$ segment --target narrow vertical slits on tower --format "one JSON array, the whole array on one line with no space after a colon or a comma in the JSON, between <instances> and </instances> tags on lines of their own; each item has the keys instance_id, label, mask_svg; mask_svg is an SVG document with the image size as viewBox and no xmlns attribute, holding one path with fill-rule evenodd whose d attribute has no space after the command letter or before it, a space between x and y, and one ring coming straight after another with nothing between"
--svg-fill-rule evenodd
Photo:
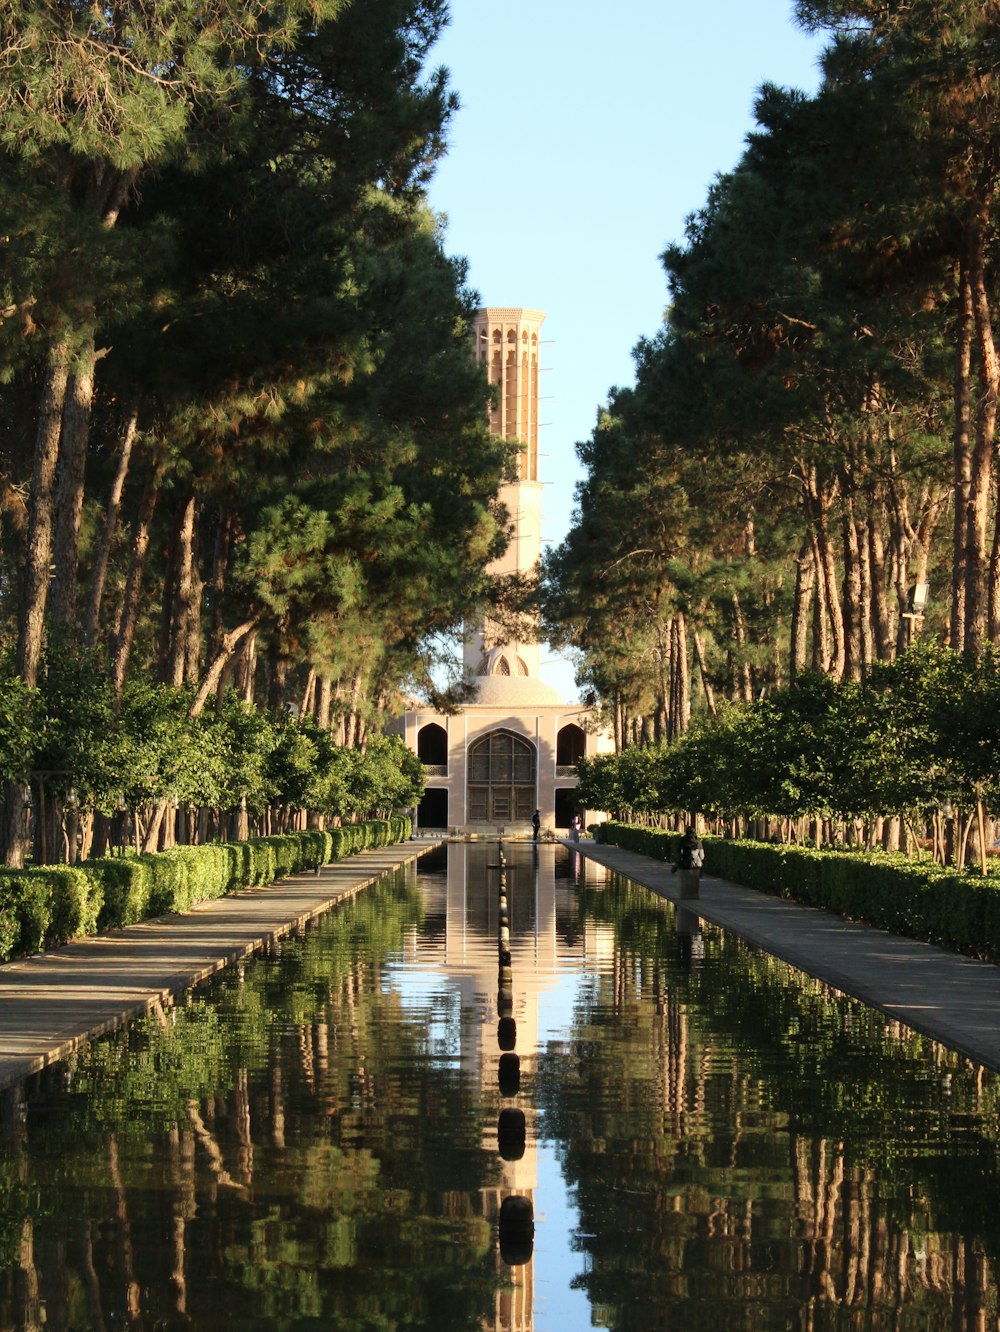
<instances>
[{"instance_id":1,"label":"narrow vertical slits on tower","mask_svg":"<svg viewBox=\"0 0 1000 1332\"><path fill-rule=\"evenodd\" d=\"M545 318L545 312L514 307L508 308L490 307L478 310L474 326L475 352L477 359L486 362L489 382L498 389L498 400L490 413L490 432L503 438L516 440L524 447L517 464L517 481L538 481L540 366L540 327Z\"/></svg>"}]
</instances>

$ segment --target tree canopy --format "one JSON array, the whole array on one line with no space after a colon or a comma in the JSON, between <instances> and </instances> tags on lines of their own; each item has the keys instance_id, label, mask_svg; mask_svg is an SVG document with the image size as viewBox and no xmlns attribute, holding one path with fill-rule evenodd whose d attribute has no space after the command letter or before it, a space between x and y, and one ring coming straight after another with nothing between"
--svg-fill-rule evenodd
<instances>
[{"instance_id":1,"label":"tree canopy","mask_svg":"<svg viewBox=\"0 0 1000 1332\"><path fill-rule=\"evenodd\" d=\"M227 690L280 721L293 708L302 746L308 725L346 746L362 749L405 690L425 677L437 643L489 600L489 566L507 540L498 492L510 449L487 432L488 385L469 353L468 322L478 300L466 285L464 262L447 255L424 194L457 103L445 73L428 62L448 10L442 0L305 0L56 6L19 0L0 19L0 513L0 545L7 575L0 587L0 643L9 653L10 698L37 691L46 718L60 672L78 672L82 643L89 673L74 682L122 731L138 693L158 683L182 696L191 721L226 704ZM8 766L2 853L14 864L24 855L26 779L60 819L67 784L54 781L54 745L89 816L108 803L86 774L81 738L103 728L88 713L74 741L71 718L59 707L57 733L37 733Z\"/></svg>"},{"instance_id":2,"label":"tree canopy","mask_svg":"<svg viewBox=\"0 0 1000 1332\"><path fill-rule=\"evenodd\" d=\"M812 670L857 683L899 655L921 631L973 657L1000 638L1000 551L995 464L997 366L992 322L997 275L995 20L987 7L955 1L904 6L802 0L799 20L828 36L821 87L814 96L765 84L758 92L755 127L736 166L713 183L703 206L688 219L685 238L662 255L671 300L662 329L635 347L636 385L612 389L591 437L576 447L586 470L570 535L548 558L543 596L548 626L581 657L581 679L607 707L620 745L677 735L700 706L712 715L724 698L748 704Z\"/></svg>"}]
</instances>

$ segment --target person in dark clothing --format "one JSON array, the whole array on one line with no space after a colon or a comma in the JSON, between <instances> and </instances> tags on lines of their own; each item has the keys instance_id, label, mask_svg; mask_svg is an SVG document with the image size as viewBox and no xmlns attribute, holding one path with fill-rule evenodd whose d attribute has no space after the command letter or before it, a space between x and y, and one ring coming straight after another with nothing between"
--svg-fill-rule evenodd
<instances>
[{"instance_id":1,"label":"person in dark clothing","mask_svg":"<svg viewBox=\"0 0 1000 1332\"><path fill-rule=\"evenodd\" d=\"M674 868L701 870L704 862L704 851L703 846L695 831L694 826L688 825L679 845L677 863Z\"/></svg>"},{"instance_id":2,"label":"person in dark clothing","mask_svg":"<svg viewBox=\"0 0 1000 1332\"><path fill-rule=\"evenodd\" d=\"M541 824L540 812L536 807L536 809L531 817L531 822L533 830L533 840L537 841L539 836Z\"/></svg>"}]
</instances>

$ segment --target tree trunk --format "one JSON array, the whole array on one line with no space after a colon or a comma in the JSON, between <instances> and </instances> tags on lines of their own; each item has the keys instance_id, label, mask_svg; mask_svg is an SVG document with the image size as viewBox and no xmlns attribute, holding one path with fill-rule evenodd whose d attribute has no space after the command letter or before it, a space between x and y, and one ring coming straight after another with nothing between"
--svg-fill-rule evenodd
<instances>
[{"instance_id":1,"label":"tree trunk","mask_svg":"<svg viewBox=\"0 0 1000 1332\"><path fill-rule=\"evenodd\" d=\"M144 491L132 544L130 563L122 600L122 609L111 672L113 686L117 694L121 693L127 671L138 618L140 596L153 516L155 512L164 465L157 463Z\"/></svg>"},{"instance_id":2,"label":"tree trunk","mask_svg":"<svg viewBox=\"0 0 1000 1332\"><path fill-rule=\"evenodd\" d=\"M239 694L248 704L253 702L254 696L254 684L256 668L256 634L251 633L242 644L236 676L236 687Z\"/></svg>"},{"instance_id":3,"label":"tree trunk","mask_svg":"<svg viewBox=\"0 0 1000 1332\"><path fill-rule=\"evenodd\" d=\"M125 482L130 464L132 450L137 431L138 411L133 407L125 423L116 472L109 495L102 532L95 554L91 578L91 584L83 635L85 646L95 647L99 636L100 614L111 550L117 531Z\"/></svg>"},{"instance_id":4,"label":"tree trunk","mask_svg":"<svg viewBox=\"0 0 1000 1332\"><path fill-rule=\"evenodd\" d=\"M875 659L883 662L892 661L894 654L894 636L887 592L885 549L881 527L876 514L873 510L869 515L867 530L868 558L871 598L871 619Z\"/></svg>"},{"instance_id":5,"label":"tree trunk","mask_svg":"<svg viewBox=\"0 0 1000 1332\"><path fill-rule=\"evenodd\" d=\"M855 524L857 541L860 590L860 638L862 675L867 676L872 663L876 659L874 630L875 612L874 608L875 596L869 536L869 524L867 519L858 519Z\"/></svg>"},{"instance_id":6,"label":"tree trunk","mask_svg":"<svg viewBox=\"0 0 1000 1332\"><path fill-rule=\"evenodd\" d=\"M320 676L316 702L316 721L321 730L328 730L330 726L330 718L332 683L330 676L324 673Z\"/></svg>"},{"instance_id":7,"label":"tree trunk","mask_svg":"<svg viewBox=\"0 0 1000 1332\"><path fill-rule=\"evenodd\" d=\"M813 549L813 558L816 576L815 596L813 602L813 631L812 670L824 672L828 669L831 651L825 577L824 579L818 541L813 533L811 538Z\"/></svg>"},{"instance_id":8,"label":"tree trunk","mask_svg":"<svg viewBox=\"0 0 1000 1332\"><path fill-rule=\"evenodd\" d=\"M682 735L687 731L690 720L690 675L688 657L686 620L683 612L677 612L672 622L671 632L676 644L675 658L677 683L676 688L676 736Z\"/></svg>"},{"instance_id":9,"label":"tree trunk","mask_svg":"<svg viewBox=\"0 0 1000 1332\"><path fill-rule=\"evenodd\" d=\"M209 664L189 710L189 716L194 717L198 716L216 687L218 679L226 665L240 644L255 628L260 618L255 616L224 634L222 641L213 661Z\"/></svg>"},{"instance_id":10,"label":"tree trunk","mask_svg":"<svg viewBox=\"0 0 1000 1332\"><path fill-rule=\"evenodd\" d=\"M32 688L37 684L44 643L44 627L51 565L54 485L58 458L62 415L68 383L71 348L68 334L62 334L50 345L40 401L29 498L28 527L21 591L21 606L15 662L16 673ZM20 782L7 781L4 785L3 820L3 856L5 865L15 868L23 867L26 807L24 788Z\"/></svg>"},{"instance_id":11,"label":"tree trunk","mask_svg":"<svg viewBox=\"0 0 1000 1332\"><path fill-rule=\"evenodd\" d=\"M828 529L827 516L832 502L828 486L819 482L815 467L811 467L807 474L807 513L811 520L817 560L818 586L823 593L819 599L826 611L825 622L829 627L829 650L820 668L840 680L844 673L846 653L844 619L838 587L836 565Z\"/></svg>"},{"instance_id":12,"label":"tree trunk","mask_svg":"<svg viewBox=\"0 0 1000 1332\"><path fill-rule=\"evenodd\" d=\"M211 597L211 627L207 655L209 660L213 660L224 635L223 600L230 556L233 526L233 514L228 505L223 505L219 513L213 554L212 569L208 585Z\"/></svg>"},{"instance_id":13,"label":"tree trunk","mask_svg":"<svg viewBox=\"0 0 1000 1332\"><path fill-rule=\"evenodd\" d=\"M844 568L843 593L844 645L843 678L856 681L862 677L861 617L862 609L862 591L857 527L854 518L853 496L847 494L844 501L843 528L843 560Z\"/></svg>"},{"instance_id":14,"label":"tree trunk","mask_svg":"<svg viewBox=\"0 0 1000 1332\"><path fill-rule=\"evenodd\" d=\"M207 669L188 711L188 717L198 717L217 687L218 679L226 665L240 643L255 627L259 620L255 617L243 623L224 635L222 644L215 658ZM158 844L160 830L169 808L172 814L172 802L168 796L161 796L155 802L153 812L142 846L143 852L155 850Z\"/></svg>"},{"instance_id":15,"label":"tree trunk","mask_svg":"<svg viewBox=\"0 0 1000 1332\"><path fill-rule=\"evenodd\" d=\"M996 644L1000 639L1000 505L994 511L994 528L987 589L988 617L988 637L990 642Z\"/></svg>"},{"instance_id":16,"label":"tree trunk","mask_svg":"<svg viewBox=\"0 0 1000 1332\"><path fill-rule=\"evenodd\" d=\"M52 581L49 614L51 623L71 634L75 626L78 586L78 553L96 362L93 327L86 335L84 344L74 360L72 373L69 379L63 413L55 505L53 562L54 576Z\"/></svg>"},{"instance_id":17,"label":"tree trunk","mask_svg":"<svg viewBox=\"0 0 1000 1332\"><path fill-rule=\"evenodd\" d=\"M661 645L661 661L666 654L667 668L665 674L664 694L665 720L665 735L668 743L673 742L679 734L678 711L679 703L676 692L678 676L677 645L672 619L667 630L667 643Z\"/></svg>"},{"instance_id":18,"label":"tree trunk","mask_svg":"<svg viewBox=\"0 0 1000 1332\"><path fill-rule=\"evenodd\" d=\"M816 572L810 541L807 537L801 544L796 561L796 573L790 639L789 675L793 681L807 669L810 618L815 594Z\"/></svg>"},{"instance_id":19,"label":"tree trunk","mask_svg":"<svg viewBox=\"0 0 1000 1332\"><path fill-rule=\"evenodd\" d=\"M967 516L966 554L965 651L971 655L979 655L986 641L987 631L986 580L987 574L987 530L994 471L993 454L996 433L997 399L1000 371L993 335L990 301L985 270L985 240L990 214L985 209L971 234L969 267L974 315L980 389L977 403L975 441L971 463Z\"/></svg>"},{"instance_id":20,"label":"tree trunk","mask_svg":"<svg viewBox=\"0 0 1000 1332\"><path fill-rule=\"evenodd\" d=\"M54 492L63 412L67 390L71 352L69 336L64 334L50 346L39 411L29 502L28 532L22 583L21 612L16 661L17 674L31 687L37 683L44 638L44 623L51 571Z\"/></svg>"},{"instance_id":21,"label":"tree trunk","mask_svg":"<svg viewBox=\"0 0 1000 1332\"><path fill-rule=\"evenodd\" d=\"M656 621L657 649L656 656L658 686L654 719L654 742L658 744L664 739L670 739L671 716L669 703L671 674L670 655L670 645L664 643L662 619L657 614Z\"/></svg>"},{"instance_id":22,"label":"tree trunk","mask_svg":"<svg viewBox=\"0 0 1000 1332\"><path fill-rule=\"evenodd\" d=\"M974 329L974 314L968 265L963 254L959 272L959 317L956 330L955 361L953 383L954 420L953 435L953 547L950 627L950 645L954 650L965 651L965 633L966 527L971 477L971 364Z\"/></svg>"},{"instance_id":23,"label":"tree trunk","mask_svg":"<svg viewBox=\"0 0 1000 1332\"><path fill-rule=\"evenodd\" d=\"M748 703L753 701L754 692L751 668L748 658L745 625L739 595L735 590L731 595L731 601L734 616L733 629L736 646L734 657L735 661L736 682L741 701Z\"/></svg>"},{"instance_id":24,"label":"tree trunk","mask_svg":"<svg viewBox=\"0 0 1000 1332\"><path fill-rule=\"evenodd\" d=\"M701 678L707 706L710 713L713 717L717 716L717 708L714 695L714 691L706 669L704 647L700 634L695 631L692 635L692 641L699 672Z\"/></svg>"},{"instance_id":25,"label":"tree trunk","mask_svg":"<svg viewBox=\"0 0 1000 1332\"><path fill-rule=\"evenodd\" d=\"M169 645L165 679L177 689L184 684L188 659L188 639L191 628L190 614L196 581L194 566L194 537L196 513L195 495L192 490L185 497L181 508L176 540L176 589L172 598L168 590L164 588L164 604L170 603L170 622L172 627L168 637Z\"/></svg>"},{"instance_id":26,"label":"tree trunk","mask_svg":"<svg viewBox=\"0 0 1000 1332\"><path fill-rule=\"evenodd\" d=\"M316 687L317 673L314 666L310 666L308 671L306 684L304 688L299 713L302 718L312 713Z\"/></svg>"}]
</instances>

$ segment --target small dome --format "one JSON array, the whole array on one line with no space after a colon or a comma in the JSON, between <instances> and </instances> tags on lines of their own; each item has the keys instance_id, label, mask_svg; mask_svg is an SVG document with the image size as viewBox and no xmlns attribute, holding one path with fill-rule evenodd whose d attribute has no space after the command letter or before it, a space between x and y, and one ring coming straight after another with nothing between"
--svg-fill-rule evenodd
<instances>
[{"instance_id":1,"label":"small dome","mask_svg":"<svg viewBox=\"0 0 1000 1332\"><path fill-rule=\"evenodd\" d=\"M538 678L506 675L491 675L477 678L476 693L469 706L505 707L515 711L523 711L536 706L566 706L565 701L554 688Z\"/></svg>"}]
</instances>

